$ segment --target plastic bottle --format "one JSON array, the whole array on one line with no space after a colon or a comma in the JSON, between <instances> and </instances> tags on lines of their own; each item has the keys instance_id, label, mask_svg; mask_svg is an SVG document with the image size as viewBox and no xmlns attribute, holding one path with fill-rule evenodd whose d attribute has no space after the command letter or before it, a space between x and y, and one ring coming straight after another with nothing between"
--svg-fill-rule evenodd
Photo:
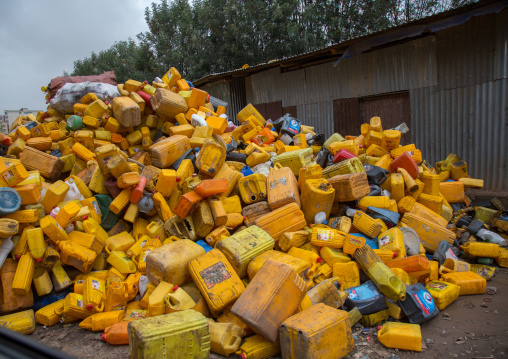
<instances>
[{"instance_id":1,"label":"plastic bottle","mask_svg":"<svg viewBox=\"0 0 508 359\"><path fill-rule=\"evenodd\" d=\"M317 224L327 224L326 221L326 213L322 211L320 212L318 212L314 217L314 223Z\"/></svg>"},{"instance_id":2,"label":"plastic bottle","mask_svg":"<svg viewBox=\"0 0 508 359\"><path fill-rule=\"evenodd\" d=\"M128 345L129 343L128 329L128 325L130 321L122 321L112 325L104 330L104 334L102 334L101 339L106 342L113 345Z\"/></svg>"},{"instance_id":3,"label":"plastic bottle","mask_svg":"<svg viewBox=\"0 0 508 359\"><path fill-rule=\"evenodd\" d=\"M60 210L60 208L59 207L55 207L55 209L54 207L50 213L50 217L51 216L54 218L59 214Z\"/></svg>"},{"instance_id":4,"label":"plastic bottle","mask_svg":"<svg viewBox=\"0 0 508 359\"><path fill-rule=\"evenodd\" d=\"M143 297L147 288L147 286L150 282L150 281L147 276L143 275L141 275L138 283L139 293L141 297Z\"/></svg>"},{"instance_id":5,"label":"plastic bottle","mask_svg":"<svg viewBox=\"0 0 508 359\"><path fill-rule=\"evenodd\" d=\"M77 200L81 200L85 199L84 197L79 190L76 184L72 178L68 178L65 182L69 187L69 189L64 199L64 201Z\"/></svg>"},{"instance_id":6,"label":"plastic bottle","mask_svg":"<svg viewBox=\"0 0 508 359\"><path fill-rule=\"evenodd\" d=\"M502 237L498 234L483 228L477 232L476 236L482 238L485 242L498 244L501 247L507 247L508 245L508 240Z\"/></svg>"}]
</instances>

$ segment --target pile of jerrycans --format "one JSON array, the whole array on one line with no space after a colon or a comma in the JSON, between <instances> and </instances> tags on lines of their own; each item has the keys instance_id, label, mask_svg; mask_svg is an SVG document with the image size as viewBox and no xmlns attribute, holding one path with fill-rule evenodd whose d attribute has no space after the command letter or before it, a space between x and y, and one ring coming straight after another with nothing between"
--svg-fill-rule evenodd
<instances>
[{"instance_id":1,"label":"pile of jerrycans","mask_svg":"<svg viewBox=\"0 0 508 359\"><path fill-rule=\"evenodd\" d=\"M37 324L48 326L77 322L82 329L103 332L102 339L111 344L128 344L131 358L164 357L208 358L210 351L224 356L235 354L245 359L266 358L281 354L283 358L342 358L354 349L353 325L378 327L377 338L386 347L421 351L421 326L462 295L482 294L495 273L496 265L508 267L508 218L500 200L470 202L465 190L483 187L483 180L470 178L466 162L453 153L432 167L414 144L401 145L401 131L383 128L379 116L360 126L358 137L335 134L327 138L288 114L278 119L265 119L251 103L236 114L236 122L228 121L225 103L196 88L173 68L151 84L130 80L117 86L120 96L106 99L88 92L72 105L72 113L60 113L51 106L36 116L19 116L11 127L10 146L0 162L0 261L2 326L30 335Z\"/></svg>"}]
</instances>

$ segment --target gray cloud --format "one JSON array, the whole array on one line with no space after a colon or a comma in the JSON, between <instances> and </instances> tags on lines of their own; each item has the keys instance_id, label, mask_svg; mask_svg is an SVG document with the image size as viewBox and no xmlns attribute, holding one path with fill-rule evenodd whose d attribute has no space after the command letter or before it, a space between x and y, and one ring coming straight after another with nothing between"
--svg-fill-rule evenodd
<instances>
[{"instance_id":1,"label":"gray cloud","mask_svg":"<svg viewBox=\"0 0 508 359\"><path fill-rule=\"evenodd\" d=\"M24 107L34 110L46 110L44 95L40 90L41 86L46 86L52 78L62 75L64 71L71 73L74 61L89 56L92 51L97 52L107 49L117 41L126 40L148 29L144 17L144 9L151 4L152 0L89 0L85 1L67 0L24 0L16 1L0 0L0 13L3 17L0 26L0 115L5 110L15 110Z\"/></svg>"}]
</instances>

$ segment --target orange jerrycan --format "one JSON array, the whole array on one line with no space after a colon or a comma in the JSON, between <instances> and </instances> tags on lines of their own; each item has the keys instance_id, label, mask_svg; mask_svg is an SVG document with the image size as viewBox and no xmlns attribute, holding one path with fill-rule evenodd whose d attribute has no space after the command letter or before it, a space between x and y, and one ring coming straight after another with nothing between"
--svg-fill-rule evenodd
<instances>
[{"instance_id":1,"label":"orange jerrycan","mask_svg":"<svg viewBox=\"0 0 508 359\"><path fill-rule=\"evenodd\" d=\"M119 323L125 315L125 310L118 310L120 311L107 312L94 314L87 318L82 321L79 325L79 327L85 329L93 331L102 331L114 324Z\"/></svg>"},{"instance_id":2,"label":"orange jerrycan","mask_svg":"<svg viewBox=\"0 0 508 359\"><path fill-rule=\"evenodd\" d=\"M255 225L267 232L274 240L276 243L280 239L284 232L292 232L300 230L306 226L306 222L302 211L296 203L291 203L259 217L255 221Z\"/></svg>"},{"instance_id":3,"label":"orange jerrycan","mask_svg":"<svg viewBox=\"0 0 508 359\"><path fill-rule=\"evenodd\" d=\"M95 313L104 311L105 297L105 281L91 276L86 278L83 289L83 297L85 308L90 312Z\"/></svg>"},{"instance_id":4,"label":"orange jerrycan","mask_svg":"<svg viewBox=\"0 0 508 359\"><path fill-rule=\"evenodd\" d=\"M263 265L252 281L232 307L231 312L238 316L252 328L256 332L262 335L270 341L275 342L279 336L279 326L296 311L306 292L306 284L298 274L292 269L288 265L271 260L267 260ZM255 307L251 303L256 303Z\"/></svg>"},{"instance_id":5,"label":"orange jerrycan","mask_svg":"<svg viewBox=\"0 0 508 359\"><path fill-rule=\"evenodd\" d=\"M418 324L413 324L393 322L387 322L382 326L378 332L378 340L384 345L389 348L403 349L404 350L421 351L422 347L421 342L422 341L420 325Z\"/></svg>"},{"instance_id":6,"label":"orange jerrycan","mask_svg":"<svg viewBox=\"0 0 508 359\"><path fill-rule=\"evenodd\" d=\"M414 198L407 196L401 199L398 203L398 209L399 213L410 213L414 215L432 222L436 223L442 227L447 227L448 221L444 218L424 205L420 203L416 202Z\"/></svg>"},{"instance_id":7,"label":"orange jerrycan","mask_svg":"<svg viewBox=\"0 0 508 359\"><path fill-rule=\"evenodd\" d=\"M465 272L454 272L443 274L440 279L442 281L458 285L460 288L460 295L484 294L486 290L486 279L471 271L467 271Z\"/></svg>"},{"instance_id":8,"label":"orange jerrycan","mask_svg":"<svg viewBox=\"0 0 508 359\"><path fill-rule=\"evenodd\" d=\"M307 179L316 179L321 178L322 171L322 167L316 164L314 165L300 168L299 172L298 181L298 186L301 191L303 187L303 185Z\"/></svg>"},{"instance_id":9,"label":"orange jerrycan","mask_svg":"<svg viewBox=\"0 0 508 359\"><path fill-rule=\"evenodd\" d=\"M287 204L294 202L301 206L298 184L295 176L289 167L281 167L280 164L275 164L277 165L275 169L271 169L266 179L268 204L271 210L274 210Z\"/></svg>"},{"instance_id":10,"label":"orange jerrycan","mask_svg":"<svg viewBox=\"0 0 508 359\"><path fill-rule=\"evenodd\" d=\"M318 179L309 179L305 181L301 194L302 210L307 223L314 223L314 218L317 213L324 212L328 219L335 196L335 190L329 182L323 178Z\"/></svg>"},{"instance_id":11,"label":"orange jerrycan","mask_svg":"<svg viewBox=\"0 0 508 359\"><path fill-rule=\"evenodd\" d=\"M219 354L227 357L238 349L241 343L244 330L238 326L233 323L218 323L212 320L213 319L208 319L209 323L211 352Z\"/></svg>"},{"instance_id":12,"label":"orange jerrycan","mask_svg":"<svg viewBox=\"0 0 508 359\"><path fill-rule=\"evenodd\" d=\"M216 316L220 315L223 310L229 308L238 298L245 289L244 285L224 254L218 250L214 249L190 262L189 267L191 276L199 290L200 290L208 305L212 314Z\"/></svg>"},{"instance_id":13,"label":"orange jerrycan","mask_svg":"<svg viewBox=\"0 0 508 359\"><path fill-rule=\"evenodd\" d=\"M319 303L291 317L282 323L280 330L280 338L281 350L283 358L299 359L300 358L318 359L333 358L341 358L345 356L354 349L354 343L349 316L346 311L336 309L321 303Z\"/></svg>"},{"instance_id":14,"label":"orange jerrycan","mask_svg":"<svg viewBox=\"0 0 508 359\"><path fill-rule=\"evenodd\" d=\"M217 243L216 248L222 252L226 257L241 279L247 275L247 268L251 260L267 250L273 249L275 243L272 237L263 230L254 225L238 232L232 235L228 238L224 239Z\"/></svg>"},{"instance_id":15,"label":"orange jerrycan","mask_svg":"<svg viewBox=\"0 0 508 359\"><path fill-rule=\"evenodd\" d=\"M129 345L128 328L129 321L123 321L118 323L117 323L105 328L104 333L101 337L101 340L113 345Z\"/></svg>"},{"instance_id":16,"label":"orange jerrycan","mask_svg":"<svg viewBox=\"0 0 508 359\"><path fill-rule=\"evenodd\" d=\"M370 193L370 189L366 173L353 173L349 174L343 174L334 176L327 179L335 190L335 202L344 202L353 201L362 198Z\"/></svg>"}]
</instances>

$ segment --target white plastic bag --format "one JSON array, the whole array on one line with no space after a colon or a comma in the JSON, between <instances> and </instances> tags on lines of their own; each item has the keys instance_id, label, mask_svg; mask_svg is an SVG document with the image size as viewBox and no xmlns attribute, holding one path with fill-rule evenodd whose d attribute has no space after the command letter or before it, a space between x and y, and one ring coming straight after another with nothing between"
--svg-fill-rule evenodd
<instances>
[{"instance_id":1,"label":"white plastic bag","mask_svg":"<svg viewBox=\"0 0 508 359\"><path fill-rule=\"evenodd\" d=\"M96 82L85 82L81 83L68 83L58 90L58 92L50 102L51 106L58 111L64 113L73 113L73 105L80 102L80 99L88 93L95 93L99 99L106 101L106 100L110 101L114 98L120 96L117 86L115 86L108 84Z\"/></svg>"}]
</instances>

